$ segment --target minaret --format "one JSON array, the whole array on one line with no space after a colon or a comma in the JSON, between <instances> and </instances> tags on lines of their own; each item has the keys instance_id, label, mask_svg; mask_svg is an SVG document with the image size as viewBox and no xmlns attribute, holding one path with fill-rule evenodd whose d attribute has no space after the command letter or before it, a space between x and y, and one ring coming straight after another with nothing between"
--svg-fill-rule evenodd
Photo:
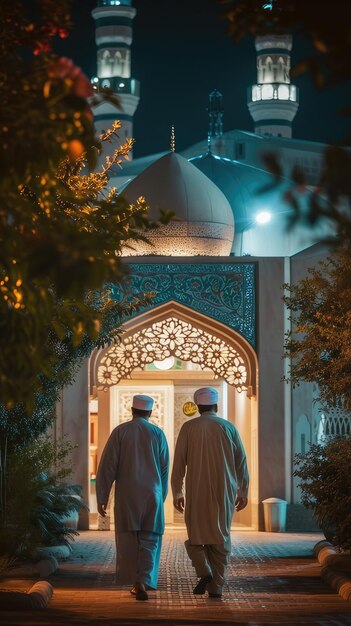
<instances>
[{"instance_id":1,"label":"minaret","mask_svg":"<svg viewBox=\"0 0 351 626\"><path fill-rule=\"evenodd\" d=\"M98 0L98 7L92 11L96 26L97 62L97 77L92 79L93 85L109 88L118 95L121 105L118 109L110 103L104 102L94 108L94 116L95 126L98 134L110 128L113 121L119 118L122 122L122 127L119 132L121 144L126 137L133 137L133 117L139 102L139 82L131 77L131 53L130 49L132 42L132 23L136 13L136 9L132 7L132 0Z\"/></svg>"},{"instance_id":2,"label":"minaret","mask_svg":"<svg viewBox=\"0 0 351 626\"><path fill-rule=\"evenodd\" d=\"M292 47L292 37L288 35L264 35L256 38L255 43L257 54L257 83L248 89L248 107L255 124L255 133L264 135L288 137L292 137L292 123L298 109L298 88L290 83L290 54Z\"/></svg>"},{"instance_id":3,"label":"minaret","mask_svg":"<svg viewBox=\"0 0 351 626\"><path fill-rule=\"evenodd\" d=\"M209 94L209 102L208 111L209 117L208 140L208 151L220 156L223 151L223 95L217 90L215 90Z\"/></svg>"}]
</instances>

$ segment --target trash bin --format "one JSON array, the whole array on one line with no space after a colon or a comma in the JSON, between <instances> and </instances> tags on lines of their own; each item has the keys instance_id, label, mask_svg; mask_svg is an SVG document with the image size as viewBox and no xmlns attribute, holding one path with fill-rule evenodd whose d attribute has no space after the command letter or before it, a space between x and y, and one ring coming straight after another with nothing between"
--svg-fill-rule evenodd
<instances>
[{"instance_id":1,"label":"trash bin","mask_svg":"<svg viewBox=\"0 0 351 626\"><path fill-rule=\"evenodd\" d=\"M98 518L98 530L105 531L105 530L109 531L110 529L110 517L111 516L107 515L104 517L103 517L99 515Z\"/></svg>"},{"instance_id":2,"label":"trash bin","mask_svg":"<svg viewBox=\"0 0 351 626\"><path fill-rule=\"evenodd\" d=\"M284 532L286 527L286 519L287 501L277 498L272 497L262 501L264 510L264 521L265 531L270 532Z\"/></svg>"}]
</instances>

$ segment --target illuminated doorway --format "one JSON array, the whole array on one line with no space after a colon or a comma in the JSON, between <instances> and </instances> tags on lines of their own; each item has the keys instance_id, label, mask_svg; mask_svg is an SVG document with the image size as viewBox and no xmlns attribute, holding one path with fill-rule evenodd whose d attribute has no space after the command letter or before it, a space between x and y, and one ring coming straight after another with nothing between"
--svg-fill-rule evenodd
<instances>
[{"instance_id":1,"label":"illuminated doorway","mask_svg":"<svg viewBox=\"0 0 351 626\"><path fill-rule=\"evenodd\" d=\"M256 359L253 351L246 341L225 327L176 303L170 303L138 317L125 325L125 332L120 343L92 354L90 372L92 397L90 415L91 433L94 437L90 447L91 500L92 522L96 511L94 500L94 478L98 461L106 441L113 428L124 421L129 420L132 396L136 393L146 393L154 398L155 404L151 420L163 429L167 437L172 461L175 442L183 422L198 415L192 404L194 391L199 387L209 385L217 388L219 393L219 414L237 426L247 452L251 481L250 499L251 505L235 518L236 523L243 527L257 528L256 501L257 495L257 436ZM171 524L183 521L174 511L170 495L166 503L166 522Z\"/></svg>"}]
</instances>

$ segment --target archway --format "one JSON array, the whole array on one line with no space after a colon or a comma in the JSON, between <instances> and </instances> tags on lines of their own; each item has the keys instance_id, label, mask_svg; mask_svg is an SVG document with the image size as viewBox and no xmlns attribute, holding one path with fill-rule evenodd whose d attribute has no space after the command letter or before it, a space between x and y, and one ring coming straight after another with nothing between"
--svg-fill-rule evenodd
<instances>
[{"instance_id":1,"label":"archway","mask_svg":"<svg viewBox=\"0 0 351 626\"><path fill-rule=\"evenodd\" d=\"M251 479L251 503L254 503L257 490L257 360L254 350L242 336L224 325L176 302L172 301L135 317L124 324L120 343L93 352L90 362L90 381L99 405L99 424L96 415L92 417L99 429L99 435L96 453L95 468L107 437L112 429L130 416L129 406L133 393L148 392L157 399L153 419L167 434L172 455L175 439L180 427L178 405L181 399L185 407L195 388L208 384L218 387L220 394L220 410L224 417L235 423L241 435L248 454ZM173 358L185 365L182 371L151 371L147 369L151 364ZM255 507L251 506L250 511L242 517L244 526L257 527ZM172 507L170 503L166 508L168 521L172 521ZM185 414L184 419L191 418Z\"/></svg>"}]
</instances>

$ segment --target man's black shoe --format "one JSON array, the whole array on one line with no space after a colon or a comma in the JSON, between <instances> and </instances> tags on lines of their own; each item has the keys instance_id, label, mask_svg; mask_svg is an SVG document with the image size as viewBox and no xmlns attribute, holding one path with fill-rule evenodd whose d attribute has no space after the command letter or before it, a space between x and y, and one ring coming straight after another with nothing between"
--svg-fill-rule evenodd
<instances>
[{"instance_id":1,"label":"man's black shoe","mask_svg":"<svg viewBox=\"0 0 351 626\"><path fill-rule=\"evenodd\" d=\"M216 598L218 599L222 598L222 594L220 593L211 593L209 592L208 594L210 598Z\"/></svg>"},{"instance_id":2,"label":"man's black shoe","mask_svg":"<svg viewBox=\"0 0 351 626\"><path fill-rule=\"evenodd\" d=\"M140 601L144 601L148 600L148 595L145 589L145 586L137 583L131 588L130 593L135 596L136 600Z\"/></svg>"},{"instance_id":3,"label":"man's black shoe","mask_svg":"<svg viewBox=\"0 0 351 626\"><path fill-rule=\"evenodd\" d=\"M201 595L205 594L206 590L206 586L213 580L213 578L211 574L201 578L193 590L193 594L196 595Z\"/></svg>"},{"instance_id":4,"label":"man's black shoe","mask_svg":"<svg viewBox=\"0 0 351 626\"><path fill-rule=\"evenodd\" d=\"M142 589L140 589L136 591L136 600L140 601L144 601L148 600L148 595L146 591Z\"/></svg>"}]
</instances>

